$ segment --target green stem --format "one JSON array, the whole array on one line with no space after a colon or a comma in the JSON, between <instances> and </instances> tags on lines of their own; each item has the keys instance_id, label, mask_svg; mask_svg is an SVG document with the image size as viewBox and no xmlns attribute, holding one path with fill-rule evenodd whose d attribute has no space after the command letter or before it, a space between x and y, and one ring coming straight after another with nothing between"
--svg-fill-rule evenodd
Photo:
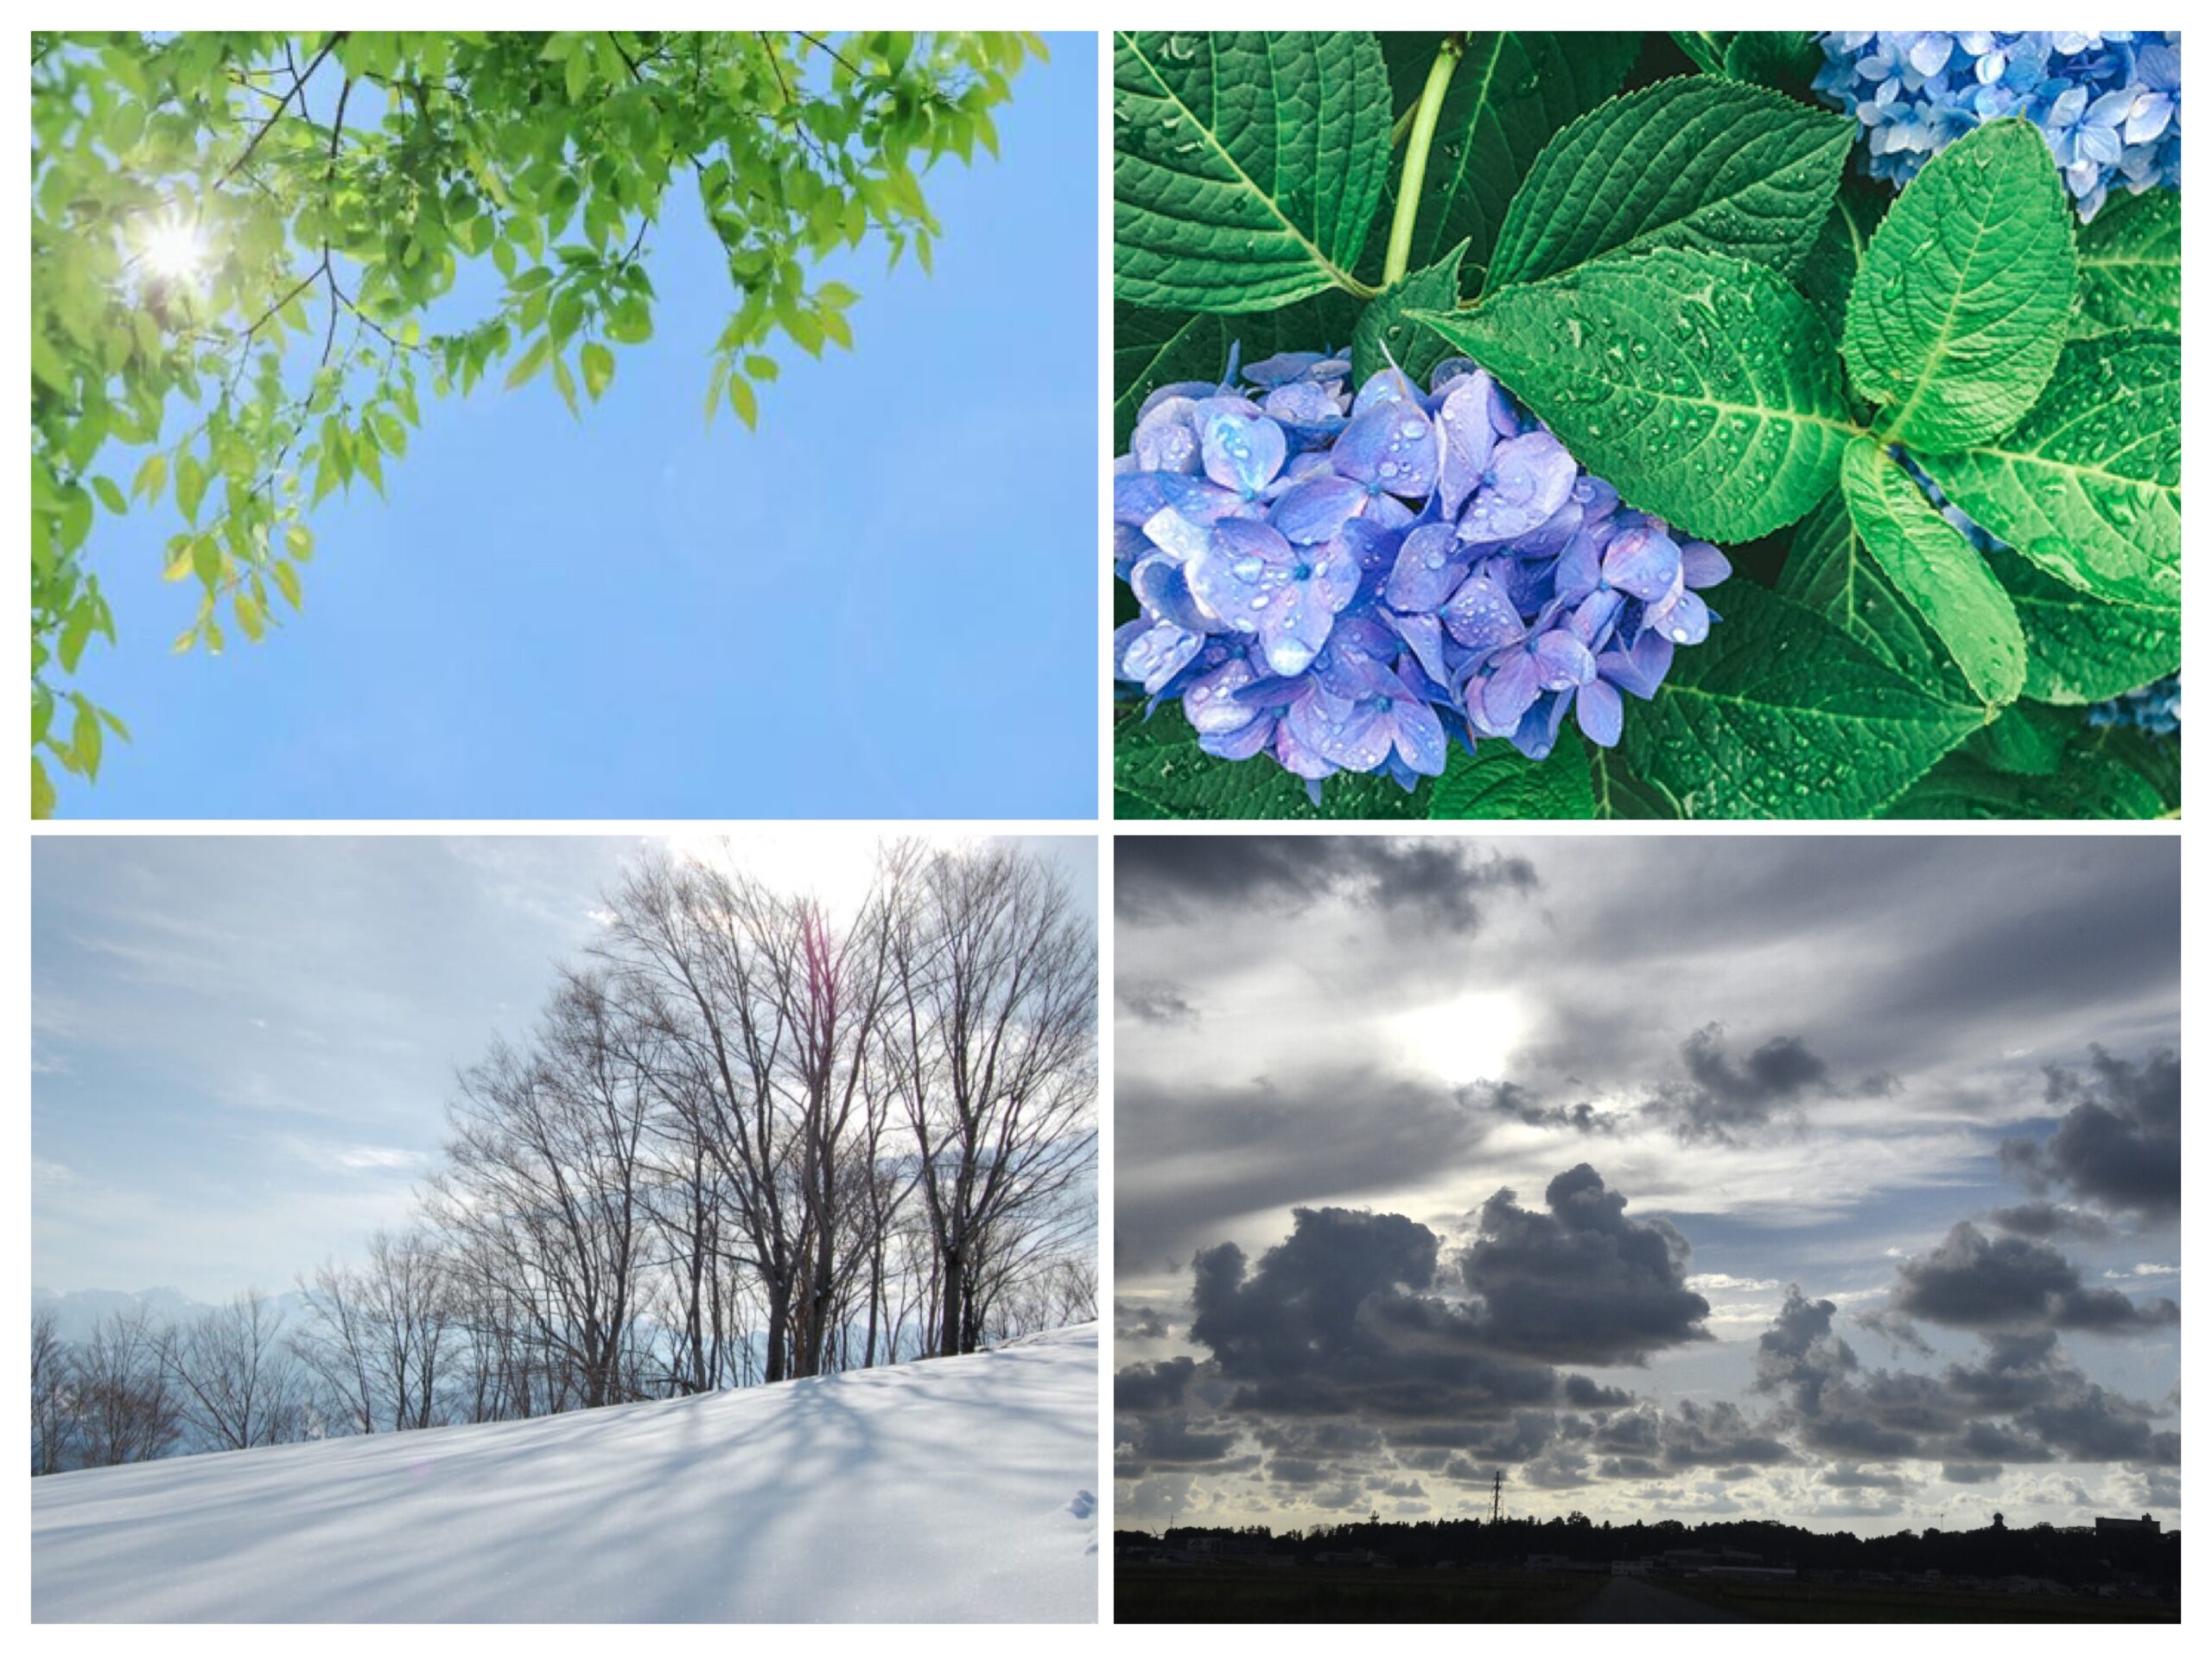
<instances>
[{"instance_id":1,"label":"green stem","mask_svg":"<svg viewBox=\"0 0 2212 1655\"><path fill-rule=\"evenodd\" d=\"M1465 50L1465 34L1455 32L1444 36L1414 113L1388 245L1381 286L1386 290L1406 275L1431 145L1451 79Z\"/></svg>"}]
</instances>

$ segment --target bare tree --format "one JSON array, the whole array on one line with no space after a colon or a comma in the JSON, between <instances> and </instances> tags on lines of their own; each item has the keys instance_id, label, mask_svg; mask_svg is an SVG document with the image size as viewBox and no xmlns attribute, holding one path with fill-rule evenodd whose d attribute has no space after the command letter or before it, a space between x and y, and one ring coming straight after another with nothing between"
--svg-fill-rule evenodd
<instances>
[{"instance_id":1,"label":"bare tree","mask_svg":"<svg viewBox=\"0 0 2212 1655\"><path fill-rule=\"evenodd\" d=\"M49 1308L33 1312L31 1325L31 1366L30 1386L32 1474L49 1474L63 1468L73 1430L70 1389L71 1351L59 1334L56 1316Z\"/></svg>"},{"instance_id":2,"label":"bare tree","mask_svg":"<svg viewBox=\"0 0 2212 1655\"><path fill-rule=\"evenodd\" d=\"M1096 952L1091 927L1074 913L1065 882L1034 854L1001 845L980 850L940 850L929 857L891 943L899 1005L882 1038L887 1067L914 1134L921 1194L931 1226L943 1280L932 1348L941 1355L976 1349L991 1290L1026 1241L1089 1181L1096 1154Z\"/></svg>"},{"instance_id":3,"label":"bare tree","mask_svg":"<svg viewBox=\"0 0 2212 1655\"><path fill-rule=\"evenodd\" d=\"M448 1262L431 1237L414 1228L396 1236L381 1228L371 1238L367 1264L356 1270L327 1263L300 1283L307 1304L302 1326L293 1340L293 1350L325 1383L340 1407L361 1433L420 1429L441 1423L441 1384L457 1342L454 1301L449 1290Z\"/></svg>"},{"instance_id":4,"label":"bare tree","mask_svg":"<svg viewBox=\"0 0 2212 1655\"><path fill-rule=\"evenodd\" d=\"M257 1289L248 1289L223 1307L206 1312L162 1341L163 1362L175 1391L182 1418L205 1445L223 1448L242 1448L298 1440L306 1431L308 1415L305 1377L282 1337L282 1319L270 1298Z\"/></svg>"},{"instance_id":5,"label":"bare tree","mask_svg":"<svg viewBox=\"0 0 2212 1655\"><path fill-rule=\"evenodd\" d=\"M657 1094L644 1065L651 1053L609 999L599 976L570 974L564 979L529 1051L501 1046L463 1078L444 1169L432 1183L431 1212L446 1232L468 1241L467 1255L485 1271L481 1287L506 1295L515 1314L549 1358L571 1371L581 1405L596 1406L635 1397L633 1338L652 1232L645 1186L647 1123Z\"/></svg>"},{"instance_id":6,"label":"bare tree","mask_svg":"<svg viewBox=\"0 0 2212 1655\"><path fill-rule=\"evenodd\" d=\"M162 1335L143 1305L101 1316L88 1337L72 1352L68 1383L76 1435L86 1465L111 1466L158 1458L175 1444L181 1431L180 1412L160 1354Z\"/></svg>"}]
</instances>

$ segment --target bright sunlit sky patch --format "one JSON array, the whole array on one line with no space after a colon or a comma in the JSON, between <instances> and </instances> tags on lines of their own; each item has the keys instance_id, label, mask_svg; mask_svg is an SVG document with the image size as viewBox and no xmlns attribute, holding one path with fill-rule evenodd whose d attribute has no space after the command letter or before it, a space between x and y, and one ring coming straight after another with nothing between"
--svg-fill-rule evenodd
<instances>
[{"instance_id":1,"label":"bright sunlit sky patch","mask_svg":"<svg viewBox=\"0 0 2212 1655\"><path fill-rule=\"evenodd\" d=\"M556 964L577 959L608 889L648 842L598 837L101 837L41 838L33 860L33 1283L60 1293L172 1287L204 1302L251 1285L278 1291L327 1256L350 1257L376 1224L405 1219L416 1181L435 1163L455 1071L480 1060L496 1036L524 1034L554 983ZM684 837L675 848L702 858L728 855L764 879L849 906L864 889L878 837L871 830L821 825ZM1096 842L1086 837L1027 840L1065 870L1080 912L1095 909Z\"/></svg>"},{"instance_id":2,"label":"bright sunlit sky patch","mask_svg":"<svg viewBox=\"0 0 2212 1655\"><path fill-rule=\"evenodd\" d=\"M2177 848L2171 839L1567 838L1482 841L1151 837L1118 841L1116 1066L1116 1365L1137 1365L1117 1431L1124 1526L1487 1512L1491 1468L1506 1469L1516 1511L1629 1518L1741 1513L1883 1532L1910 1524L2082 1519L2083 1511L2177 1507L2178 1330L2156 1301L2179 1298L2177 1074L2158 1061L2179 1046ZM1984 1328L1907 1302L1907 1281L1965 1220L1993 1251L1967 1272L1968 1316L1983 1314L2001 1264L2079 1284L1994 1332L2058 1342L2037 1371L2043 1438L1990 1461L1965 1452L1963 1429L1902 1431L1874 1397L1886 1372L1963 1397L1951 1368L1985 1359ZM1816 1417L1754 1359L1793 1286L1828 1306L1826 1409ZM1434 1280L1411 1283L1376 1265L1388 1238L1359 1218L1268 1264L1271 1302L1253 1286L1303 1206L1404 1216L1439 1238ZM1553 1181L1584 1165L1604 1181L1646 1259L1671 1229L1683 1253L1659 1272L1627 1267L1599 1230L1554 1234ZM1468 1353L1585 1376L1632 1401L1497 1403ZM2133 1200L2053 1133L2084 1099L2126 1123L2129 1174L2153 1187ZM1227 1243L1243 1251L1242 1288L1201 1337L1193 1258ZM1726 1450L1666 1435L1683 1402L1735 1407ZM1553 1324L1533 1334L1489 1299L1519 1280ZM1418 1334L1383 1313L1401 1290L1430 1301ZM1462 1275L1461 1254L1478 1235L1494 1243L1491 1264ZM1491 1227L1481 1209L1503 1189L1522 1217ZM2074 1228L2031 1233L2037 1198ZM2101 1079L2091 1047L2130 1068Z\"/></svg>"},{"instance_id":3,"label":"bright sunlit sky patch","mask_svg":"<svg viewBox=\"0 0 2212 1655\"><path fill-rule=\"evenodd\" d=\"M548 382L423 404L424 426L386 475L391 496L333 497L316 511L304 615L220 659L168 653L193 613L194 592L157 579L173 516L149 510L102 521L95 555L123 642L86 652L82 687L130 723L93 787L65 785L66 813L120 818L1089 818L1096 807L1096 59L1093 35L1052 35L1051 62L1025 67L998 118L1004 159L935 169L926 188L944 229L932 277L870 245L823 270L864 296L850 315L857 347L817 362L790 351L753 436L727 414L709 429L701 414L710 348L734 301L721 254L687 190L672 190L652 247L658 306L653 341L623 351L606 399L572 419ZM183 258L185 242L162 228L162 258Z\"/></svg>"}]
</instances>

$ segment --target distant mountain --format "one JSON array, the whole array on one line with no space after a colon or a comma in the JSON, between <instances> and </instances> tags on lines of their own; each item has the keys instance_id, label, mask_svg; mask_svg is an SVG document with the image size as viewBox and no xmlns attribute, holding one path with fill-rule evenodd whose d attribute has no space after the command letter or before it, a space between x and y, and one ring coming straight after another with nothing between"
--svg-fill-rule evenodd
<instances>
[{"instance_id":1,"label":"distant mountain","mask_svg":"<svg viewBox=\"0 0 2212 1655\"><path fill-rule=\"evenodd\" d=\"M95 1289L62 1292L43 1288L33 1288L31 1311L50 1310L54 1314L58 1334L66 1340L77 1343L89 1335L99 1320L112 1313L129 1314L142 1306L157 1321L187 1321L214 1307L188 1296L175 1287L162 1286L131 1291ZM296 1289L270 1295L276 1309L287 1319L304 1303L304 1296Z\"/></svg>"}]
</instances>

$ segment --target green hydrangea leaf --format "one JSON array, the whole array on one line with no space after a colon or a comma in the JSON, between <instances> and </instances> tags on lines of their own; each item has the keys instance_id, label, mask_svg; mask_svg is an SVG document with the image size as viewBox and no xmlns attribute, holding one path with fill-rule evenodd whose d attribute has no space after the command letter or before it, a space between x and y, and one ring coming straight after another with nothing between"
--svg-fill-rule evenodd
<instances>
[{"instance_id":1,"label":"green hydrangea leaf","mask_svg":"<svg viewBox=\"0 0 2212 1655\"><path fill-rule=\"evenodd\" d=\"M1313 807L1302 780L1284 770L1265 754L1243 761L1225 761L1204 753L1178 706L1164 703L1147 719L1136 708L1117 714L1115 741L1115 813L1117 819L1352 819L1417 818L1428 815L1431 785L1426 781L1408 794L1387 776L1338 774L1324 782L1321 808Z\"/></svg>"},{"instance_id":2,"label":"green hydrangea leaf","mask_svg":"<svg viewBox=\"0 0 2212 1655\"><path fill-rule=\"evenodd\" d=\"M1840 337L1844 328L1849 295L1856 282L1874 232L1893 198L1888 191L1861 179L1847 177L1812 245L1796 279L1801 289L1832 332Z\"/></svg>"},{"instance_id":3,"label":"green hydrangea leaf","mask_svg":"<svg viewBox=\"0 0 2212 1655\"><path fill-rule=\"evenodd\" d=\"M1631 709L1622 746L1629 773L1671 796L1685 818L1811 818L1871 817L1895 800L1946 753L1986 721L1986 709L1936 694L1904 676L1813 611L1739 576L1707 595L1721 619L1702 646L1677 652L1670 676L1650 705Z\"/></svg>"},{"instance_id":4,"label":"green hydrangea leaf","mask_svg":"<svg viewBox=\"0 0 2212 1655\"><path fill-rule=\"evenodd\" d=\"M1589 819L1596 813L1590 767L1580 742L1569 736L1544 761L1532 761L1505 741L1482 741L1473 756L1455 745L1444 774L1434 782L1430 797L1430 817L1441 819Z\"/></svg>"},{"instance_id":5,"label":"green hydrangea leaf","mask_svg":"<svg viewBox=\"0 0 2212 1655\"><path fill-rule=\"evenodd\" d=\"M2120 195L2109 200L2078 235L2079 307L2073 330L2081 336L2109 331L2145 328L2178 331L2181 325L2181 208L2177 192L2157 188L2139 195Z\"/></svg>"},{"instance_id":6,"label":"green hydrangea leaf","mask_svg":"<svg viewBox=\"0 0 2212 1655\"><path fill-rule=\"evenodd\" d=\"M1426 384L1430 371L1446 355L1446 346L1435 332L1414 319L1416 313L1452 309L1460 297L1460 268L1466 249L1464 242L1437 264L1414 271L1386 290L1363 309L1352 336L1352 374L1354 384L1363 384L1370 376L1395 364L1417 382Z\"/></svg>"},{"instance_id":7,"label":"green hydrangea leaf","mask_svg":"<svg viewBox=\"0 0 2212 1655\"><path fill-rule=\"evenodd\" d=\"M1798 525L1776 589L1783 596L1815 610L1905 678L1929 684L1942 679L1945 691L1961 698L1970 693L1948 648L1887 577L1855 530L1840 490L1824 498Z\"/></svg>"},{"instance_id":8,"label":"green hydrangea leaf","mask_svg":"<svg viewBox=\"0 0 2212 1655\"><path fill-rule=\"evenodd\" d=\"M2011 595L2026 639L2028 654L2025 693L2036 700L2078 706L2097 703L2158 681L2180 669L2180 614L2175 609L2107 602L2051 577L2019 556L2002 551L1990 555L1989 565Z\"/></svg>"},{"instance_id":9,"label":"green hydrangea leaf","mask_svg":"<svg viewBox=\"0 0 2212 1655\"><path fill-rule=\"evenodd\" d=\"M1858 537L1897 590L1943 641L1974 693L1990 705L2002 705L2018 697L2026 678L2026 644L2010 599L1979 551L1940 513L1917 484L1870 438L1861 436L1847 445L1841 464L1841 490Z\"/></svg>"},{"instance_id":10,"label":"green hydrangea leaf","mask_svg":"<svg viewBox=\"0 0 2212 1655\"><path fill-rule=\"evenodd\" d=\"M1636 59L1642 37L1633 32L1477 31L1470 34L1441 107L1415 220L1408 269L1440 263L1450 249L1464 241L1469 270L1478 274L1485 268L1516 192L1545 145L1560 129L1618 92ZM1427 76L1439 45L1434 34L1392 32L1381 36L1397 107L1409 110ZM1379 271L1399 182L1394 172L1370 234L1367 261Z\"/></svg>"},{"instance_id":11,"label":"green hydrangea leaf","mask_svg":"<svg viewBox=\"0 0 2212 1655\"><path fill-rule=\"evenodd\" d=\"M1883 813L1888 818L1905 819L2018 819L2141 820L2177 815L2180 807L2180 743L2127 728L2083 729L2045 773L2027 773L2003 768L1982 754L1963 750L1947 758Z\"/></svg>"},{"instance_id":12,"label":"green hydrangea leaf","mask_svg":"<svg viewBox=\"0 0 2212 1655\"><path fill-rule=\"evenodd\" d=\"M2050 573L2086 592L2113 601L2168 608L2179 607L2181 541L2181 358L2178 339L2170 334L2126 333L2072 341L2066 346L2042 401L2004 436L1951 454L1916 455L1941 487L1979 524Z\"/></svg>"},{"instance_id":13,"label":"green hydrangea leaf","mask_svg":"<svg viewBox=\"0 0 2212 1655\"><path fill-rule=\"evenodd\" d=\"M1852 434L1831 338L1805 300L1770 269L1721 255L1677 249L1605 259L1560 276L1493 293L1472 311L1426 316L1450 343L1488 368L1547 422L1581 462L1614 484L1630 505L1660 514L1687 533L1727 543L1748 540L1798 519L1833 487L1844 442Z\"/></svg>"},{"instance_id":14,"label":"green hydrangea leaf","mask_svg":"<svg viewBox=\"0 0 2212 1655\"><path fill-rule=\"evenodd\" d=\"M1577 120L1546 146L1507 212L1486 283L1487 290L1552 276L1615 251L1683 247L1742 258L1792 277L1802 264L1836 194L1856 125L1845 118L1815 110L1765 87L1707 75L1667 80L1624 94Z\"/></svg>"},{"instance_id":15,"label":"green hydrangea leaf","mask_svg":"<svg viewBox=\"0 0 2212 1655\"><path fill-rule=\"evenodd\" d=\"M1117 298L1148 308L1227 313L1266 309L1336 286L1363 292L1352 273L1381 196L1390 156L1388 77L1378 41L1368 33L1116 32L1114 65L1116 281Z\"/></svg>"},{"instance_id":16,"label":"green hydrangea leaf","mask_svg":"<svg viewBox=\"0 0 2212 1655\"><path fill-rule=\"evenodd\" d=\"M2055 367L2068 330L2075 282L2072 214L2042 133L2023 119L2004 119L1980 126L1934 156L1904 191L1876 231L1847 307L1841 347L1855 389L1885 410L1885 435L1920 449L1938 452L1982 442L2006 430L2034 404Z\"/></svg>"}]
</instances>

